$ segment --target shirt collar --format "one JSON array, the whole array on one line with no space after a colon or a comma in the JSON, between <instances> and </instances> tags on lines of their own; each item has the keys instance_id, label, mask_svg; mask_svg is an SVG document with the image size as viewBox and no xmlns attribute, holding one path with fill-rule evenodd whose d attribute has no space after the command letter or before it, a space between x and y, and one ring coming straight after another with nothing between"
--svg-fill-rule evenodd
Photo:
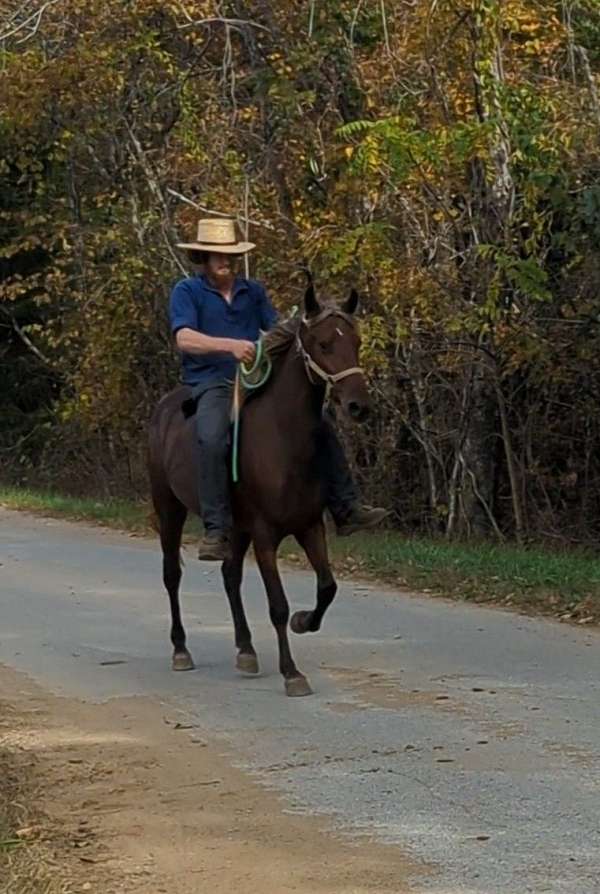
<instances>
[{"instance_id":1,"label":"shirt collar","mask_svg":"<svg viewBox=\"0 0 600 894\"><path fill-rule=\"evenodd\" d=\"M248 290L248 281L244 278L239 276L235 276L232 294L232 301L240 292ZM202 283L203 287L220 296L221 294L218 289L211 284L208 278L205 274L201 273L199 277Z\"/></svg>"}]
</instances>

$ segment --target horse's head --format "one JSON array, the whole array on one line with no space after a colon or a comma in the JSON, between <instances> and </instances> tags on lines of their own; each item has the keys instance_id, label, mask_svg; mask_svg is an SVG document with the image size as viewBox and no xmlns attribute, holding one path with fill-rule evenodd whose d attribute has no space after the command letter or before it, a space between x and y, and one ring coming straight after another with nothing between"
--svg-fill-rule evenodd
<instances>
[{"instance_id":1,"label":"horse's head","mask_svg":"<svg viewBox=\"0 0 600 894\"><path fill-rule=\"evenodd\" d=\"M312 283L305 292L305 314L298 335L298 345L303 356L309 378L316 383L321 380L332 389L332 393L352 419L363 422L369 414L371 404L363 373L359 366L360 339L356 322L353 317L358 305L358 294L354 289L345 303L339 308L330 303L323 304L317 300Z\"/></svg>"}]
</instances>

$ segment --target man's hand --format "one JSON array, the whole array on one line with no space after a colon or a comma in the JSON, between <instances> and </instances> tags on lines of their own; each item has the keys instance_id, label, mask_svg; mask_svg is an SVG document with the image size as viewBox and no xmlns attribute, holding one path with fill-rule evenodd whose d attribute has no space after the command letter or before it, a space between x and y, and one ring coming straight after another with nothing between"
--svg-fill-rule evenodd
<instances>
[{"instance_id":1,"label":"man's hand","mask_svg":"<svg viewBox=\"0 0 600 894\"><path fill-rule=\"evenodd\" d=\"M250 365L254 360L256 352L255 345L253 342L244 340L232 340L232 345L231 352L237 361Z\"/></svg>"}]
</instances>

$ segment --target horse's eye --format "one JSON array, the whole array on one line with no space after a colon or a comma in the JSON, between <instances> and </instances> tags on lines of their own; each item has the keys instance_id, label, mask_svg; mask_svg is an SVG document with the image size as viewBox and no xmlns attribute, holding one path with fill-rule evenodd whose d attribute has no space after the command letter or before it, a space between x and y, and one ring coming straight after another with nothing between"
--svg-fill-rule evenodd
<instances>
[{"instance_id":1,"label":"horse's eye","mask_svg":"<svg viewBox=\"0 0 600 894\"><path fill-rule=\"evenodd\" d=\"M330 341L320 341L319 343L319 347L320 347L322 351L326 353L331 350L332 346L332 342Z\"/></svg>"}]
</instances>

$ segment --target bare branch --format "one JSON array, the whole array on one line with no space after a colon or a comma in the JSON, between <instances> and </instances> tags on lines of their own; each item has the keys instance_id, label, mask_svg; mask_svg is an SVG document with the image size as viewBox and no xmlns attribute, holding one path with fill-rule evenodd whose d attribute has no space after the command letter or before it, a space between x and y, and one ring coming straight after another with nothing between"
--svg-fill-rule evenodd
<instances>
[{"instance_id":1,"label":"bare branch","mask_svg":"<svg viewBox=\"0 0 600 894\"><path fill-rule=\"evenodd\" d=\"M167 187L166 192L183 202L205 213L224 218L230 218L231 214L216 211L194 201L171 188ZM265 228L271 230L275 230L274 226L267 222L262 222L246 216L242 216L238 218L242 223Z\"/></svg>"},{"instance_id":2,"label":"bare branch","mask_svg":"<svg viewBox=\"0 0 600 894\"><path fill-rule=\"evenodd\" d=\"M491 509L487 502L481 493L479 489L476 477L474 473L467 463L462 450L459 454L459 459L465 473L470 480L473 491L477 499L484 510L489 522L499 541L504 541L506 538L499 528Z\"/></svg>"},{"instance_id":3,"label":"bare branch","mask_svg":"<svg viewBox=\"0 0 600 894\"><path fill-rule=\"evenodd\" d=\"M216 24L222 24L239 30L245 27L251 27L271 33L270 29L254 21L234 18L216 17L211 17L204 19L192 20L181 25L176 26L178 30L182 30L194 27Z\"/></svg>"},{"instance_id":4,"label":"bare branch","mask_svg":"<svg viewBox=\"0 0 600 894\"><path fill-rule=\"evenodd\" d=\"M161 206L163 213L163 219L161 228L165 244L172 259L176 265L185 276L187 272L173 248L172 244L175 235L170 224L168 207L166 199L149 161L138 139L126 118L124 122L127 129L134 152L145 175L149 188Z\"/></svg>"},{"instance_id":5,"label":"bare branch","mask_svg":"<svg viewBox=\"0 0 600 894\"><path fill-rule=\"evenodd\" d=\"M237 117L236 84L236 79L233 48L231 40L231 28L229 24L225 24L225 45L222 64L222 74L221 83L225 85L229 76L229 93L233 109L231 119L232 126L235 126Z\"/></svg>"},{"instance_id":6,"label":"bare branch","mask_svg":"<svg viewBox=\"0 0 600 894\"><path fill-rule=\"evenodd\" d=\"M315 4L316 0L311 0L310 4L310 8L308 30L308 38L312 39L313 30L314 26Z\"/></svg>"},{"instance_id":7,"label":"bare branch","mask_svg":"<svg viewBox=\"0 0 600 894\"><path fill-rule=\"evenodd\" d=\"M21 22L16 25L10 30L0 35L0 41L4 41L25 29L32 21L34 24L30 32L19 40L18 43L22 43L34 36L38 29L45 11L49 7L54 5L61 0L48 0L42 6ZM22 12L24 8L27 4L25 2L18 12Z\"/></svg>"},{"instance_id":8,"label":"bare branch","mask_svg":"<svg viewBox=\"0 0 600 894\"><path fill-rule=\"evenodd\" d=\"M562 1L562 16L567 38L567 48L570 72L572 81L575 85L577 79L576 75L575 54L575 40L572 22L573 3Z\"/></svg>"},{"instance_id":9,"label":"bare branch","mask_svg":"<svg viewBox=\"0 0 600 894\"><path fill-rule=\"evenodd\" d=\"M247 173L245 179L244 202L244 220L245 224L244 237L245 241L249 242L249 224L248 215L250 191L250 182ZM249 261L249 254L247 251L244 256L245 272L246 279L249 279L250 274Z\"/></svg>"},{"instance_id":10,"label":"bare branch","mask_svg":"<svg viewBox=\"0 0 600 894\"><path fill-rule=\"evenodd\" d=\"M387 14L385 6L385 0L380 0L380 6L382 22L383 27L384 39L387 55L391 57L391 49L390 45L388 27L387 18Z\"/></svg>"},{"instance_id":11,"label":"bare branch","mask_svg":"<svg viewBox=\"0 0 600 894\"><path fill-rule=\"evenodd\" d=\"M5 26L9 26L23 13L25 9L33 0L24 0L24 2L17 8L7 17L5 22Z\"/></svg>"},{"instance_id":12,"label":"bare branch","mask_svg":"<svg viewBox=\"0 0 600 894\"><path fill-rule=\"evenodd\" d=\"M1 307L0 308L10 322L13 329L20 339L33 354L48 367L52 368L52 362L39 350L16 320L14 316L8 311L6 307Z\"/></svg>"},{"instance_id":13,"label":"bare branch","mask_svg":"<svg viewBox=\"0 0 600 894\"><path fill-rule=\"evenodd\" d=\"M597 125L600 127L600 98L596 82L591 67L587 50L578 44L575 48L580 59L590 94L592 108L595 116Z\"/></svg>"},{"instance_id":14,"label":"bare branch","mask_svg":"<svg viewBox=\"0 0 600 894\"><path fill-rule=\"evenodd\" d=\"M358 19L364 0L358 0L353 16L350 28L350 32L349 36L351 48L354 49L354 34Z\"/></svg>"}]
</instances>

